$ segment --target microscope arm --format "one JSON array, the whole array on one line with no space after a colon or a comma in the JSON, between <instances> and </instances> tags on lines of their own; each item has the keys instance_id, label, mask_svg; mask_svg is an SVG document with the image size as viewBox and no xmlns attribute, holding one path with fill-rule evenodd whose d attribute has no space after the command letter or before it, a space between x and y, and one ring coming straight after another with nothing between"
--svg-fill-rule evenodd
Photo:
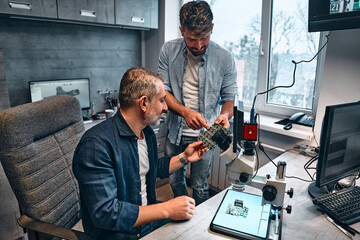
<instances>
[{"instance_id":1,"label":"microscope arm","mask_svg":"<svg viewBox=\"0 0 360 240\"><path fill-rule=\"evenodd\" d=\"M244 155L242 149L239 154L232 152L232 145L227 150L220 154L221 159L225 161L226 165L226 171L227 181L233 184L238 185L248 185L262 190L263 193L262 204L271 204L278 207L282 207L284 203L284 196L286 192L286 185L284 173L284 165L280 172L283 176L270 177L270 175L264 176L253 175L255 171L256 163L256 155ZM277 173L279 173L279 164Z\"/></svg>"}]
</instances>

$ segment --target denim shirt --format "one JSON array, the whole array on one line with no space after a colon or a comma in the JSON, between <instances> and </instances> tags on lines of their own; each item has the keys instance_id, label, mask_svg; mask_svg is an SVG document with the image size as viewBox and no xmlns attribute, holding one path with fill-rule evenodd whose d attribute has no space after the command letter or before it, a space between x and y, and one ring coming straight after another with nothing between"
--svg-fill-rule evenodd
<instances>
[{"instance_id":1,"label":"denim shirt","mask_svg":"<svg viewBox=\"0 0 360 240\"><path fill-rule=\"evenodd\" d=\"M139 158L137 141L137 137L128 125L119 110L115 116L93 127L86 132L81 139L75 151L73 161L73 171L78 181L80 192L82 218L84 231L97 238L101 238L114 236L125 238L134 237L141 232L141 228L137 227L133 228L138 216L140 206L142 202L141 195L141 182L139 172ZM148 126L143 130L148 148L148 152L150 169L146 176L148 205L156 203L155 188L156 177L164 178L169 176L169 169L170 157L159 159L158 160L156 138L151 126Z\"/></svg>"},{"instance_id":2,"label":"denim shirt","mask_svg":"<svg viewBox=\"0 0 360 240\"><path fill-rule=\"evenodd\" d=\"M234 97L237 92L237 86L236 81L237 75L235 62L230 52L224 49L214 42L210 41L205 53L202 56L202 62L199 68L199 112L203 115L210 126L214 123L220 112L220 106L224 103L230 101L234 101ZM179 38L165 43L162 47L160 52L158 72L164 77L165 90L170 92L181 104L184 104L183 97L183 81L187 62L186 53L187 53L184 38ZM186 124L183 118L172 111L168 111L166 121L168 129L168 138L171 143L179 145L182 133L182 126Z\"/></svg>"}]
</instances>

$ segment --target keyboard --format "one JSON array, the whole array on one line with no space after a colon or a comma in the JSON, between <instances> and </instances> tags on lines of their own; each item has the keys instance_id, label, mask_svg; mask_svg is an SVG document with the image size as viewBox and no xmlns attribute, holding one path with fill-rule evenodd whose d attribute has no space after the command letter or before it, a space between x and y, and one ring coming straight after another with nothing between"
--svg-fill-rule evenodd
<instances>
[{"instance_id":1,"label":"keyboard","mask_svg":"<svg viewBox=\"0 0 360 240\"><path fill-rule=\"evenodd\" d=\"M319 210L327 214L335 220L348 225L355 223L360 221L360 186L354 186L349 188L348 188L332 193L313 199L313 203L319 208Z\"/></svg>"}]
</instances>

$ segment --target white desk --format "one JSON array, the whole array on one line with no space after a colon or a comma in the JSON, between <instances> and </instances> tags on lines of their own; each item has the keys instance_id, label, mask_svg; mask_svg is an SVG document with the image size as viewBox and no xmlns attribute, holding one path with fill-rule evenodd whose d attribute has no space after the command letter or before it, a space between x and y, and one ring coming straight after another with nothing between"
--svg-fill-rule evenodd
<instances>
[{"instance_id":1,"label":"white desk","mask_svg":"<svg viewBox=\"0 0 360 240\"><path fill-rule=\"evenodd\" d=\"M285 198L285 206L292 205L292 214L284 213L282 229L282 239L289 240L299 239L334 240L348 240L349 238L341 232L333 225L324 218L315 208L307 191L309 183L291 178L287 178L287 191L290 187L294 187L294 197L290 199L287 195ZM167 224L141 239L147 240L154 239L183 239L187 240L196 239L235 239L230 237L213 232L209 230L210 223L225 193L225 190L196 207L192 220L181 222L172 222ZM303 167L309 158L295 153L287 152L278 157L275 161L284 160L287 162L286 176L295 176L307 179L310 179ZM275 174L276 169L274 165L270 163L259 169L258 175ZM261 194L261 190L247 186L245 191L253 193ZM357 223L354 228L360 231L360 223ZM353 239L360 239L360 235L357 234Z\"/></svg>"},{"instance_id":2,"label":"white desk","mask_svg":"<svg viewBox=\"0 0 360 240\"><path fill-rule=\"evenodd\" d=\"M98 120L92 120L94 121L84 123L85 129L86 130L87 130L96 125L100 123L106 119L100 119Z\"/></svg>"}]
</instances>

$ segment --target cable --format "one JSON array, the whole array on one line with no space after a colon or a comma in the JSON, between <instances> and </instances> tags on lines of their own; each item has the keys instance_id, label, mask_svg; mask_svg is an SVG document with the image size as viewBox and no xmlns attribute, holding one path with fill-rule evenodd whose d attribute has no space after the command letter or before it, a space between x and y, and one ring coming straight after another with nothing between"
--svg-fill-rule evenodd
<instances>
[{"instance_id":1,"label":"cable","mask_svg":"<svg viewBox=\"0 0 360 240\"><path fill-rule=\"evenodd\" d=\"M292 87L295 83L295 75L297 67L297 64L304 63L304 62L306 63L310 62L318 56L323 49L328 43L329 41L329 37L331 34L331 32L327 35L326 36L327 39L325 43L313 57L309 60L302 60L298 62L297 62L294 60L292 60L292 62L295 66L294 65L293 76L293 81L290 85L286 86L287 85L281 85L273 87L265 91L257 93L254 98L250 115L250 120L252 121L254 117L253 115L254 113L255 102L258 95L266 94L267 93L275 89L280 88L288 88Z\"/></svg>"},{"instance_id":2,"label":"cable","mask_svg":"<svg viewBox=\"0 0 360 240\"><path fill-rule=\"evenodd\" d=\"M252 177L253 180L256 176L258 172L259 164L259 159L257 150L256 146L254 146L255 152L257 157L255 158L257 159L256 162L257 162L256 165L256 170Z\"/></svg>"},{"instance_id":3,"label":"cable","mask_svg":"<svg viewBox=\"0 0 360 240\"><path fill-rule=\"evenodd\" d=\"M315 123L312 127L312 132L314 139L315 142L318 147L319 147L319 144L316 138L316 136L314 131Z\"/></svg>"},{"instance_id":4,"label":"cable","mask_svg":"<svg viewBox=\"0 0 360 240\"><path fill-rule=\"evenodd\" d=\"M310 180L303 179L299 177L293 176L289 176L285 175L286 178L292 178L307 182L312 182L314 181Z\"/></svg>"},{"instance_id":5,"label":"cable","mask_svg":"<svg viewBox=\"0 0 360 240\"><path fill-rule=\"evenodd\" d=\"M285 152L292 151L294 151L302 153L307 156L312 157L319 155L317 153L313 154L311 154L311 153L307 151L302 149L292 148L290 149L285 150Z\"/></svg>"},{"instance_id":6,"label":"cable","mask_svg":"<svg viewBox=\"0 0 360 240\"><path fill-rule=\"evenodd\" d=\"M274 166L277 167L277 165L268 155L265 151L264 147L261 145L262 144L258 142L258 146L259 148L265 155Z\"/></svg>"},{"instance_id":7,"label":"cable","mask_svg":"<svg viewBox=\"0 0 360 240\"><path fill-rule=\"evenodd\" d=\"M304 164L304 169L306 172L310 177L312 181L316 180L314 179L314 174L315 176L316 172L313 174L313 176L311 176L308 170L308 169L317 169L312 167L313 168L308 167L319 158L317 157L319 156L315 156L311 158L308 162Z\"/></svg>"},{"instance_id":8,"label":"cable","mask_svg":"<svg viewBox=\"0 0 360 240\"><path fill-rule=\"evenodd\" d=\"M313 57L309 60L302 60L298 62L294 61L296 60L291 60L294 65L293 76L293 80L291 84L287 86L283 85L276 86L269 89L265 91L257 93L254 98L250 114L250 122L256 122L256 118L259 118L259 123L258 127L260 124L260 115L258 114L257 113L254 117L254 111L256 99L258 95L266 94L267 93L278 88L290 88L295 84L295 80L297 65L298 64L306 62L307 63L313 61L320 53L323 49L328 43L331 32L328 33L330 34L326 35L327 39L325 43ZM308 161L304 166L305 170L312 180L311 181L303 179L298 177L292 176L288 176L288 178L293 178L308 182L314 182L313 178L307 170L308 169L313 169L309 167L317 156L313 156L313 158ZM273 160L269 157L265 151L264 147L261 145L260 138L260 128L258 128L258 141L257 146L274 165L277 166ZM255 177L256 176L259 164L259 156L257 152L256 146L254 146L255 151L257 158L257 167L256 172L253 177ZM316 140L314 132L314 127L313 125L312 130L316 144L319 145L317 141Z\"/></svg>"},{"instance_id":9,"label":"cable","mask_svg":"<svg viewBox=\"0 0 360 240\"><path fill-rule=\"evenodd\" d=\"M306 171L309 175L312 180L307 180L299 177L293 176L289 176L285 175L286 178L292 178L307 182L312 182L314 181L312 176L310 175L306 169L305 169ZM258 146L259 148L265 155L270 161L272 163L276 166L278 166L275 163L268 155L265 151L264 147L258 142ZM316 157L313 157L313 158L309 160L306 164L310 162L310 160L314 160L312 159ZM317 155L316 158L317 160Z\"/></svg>"}]
</instances>

